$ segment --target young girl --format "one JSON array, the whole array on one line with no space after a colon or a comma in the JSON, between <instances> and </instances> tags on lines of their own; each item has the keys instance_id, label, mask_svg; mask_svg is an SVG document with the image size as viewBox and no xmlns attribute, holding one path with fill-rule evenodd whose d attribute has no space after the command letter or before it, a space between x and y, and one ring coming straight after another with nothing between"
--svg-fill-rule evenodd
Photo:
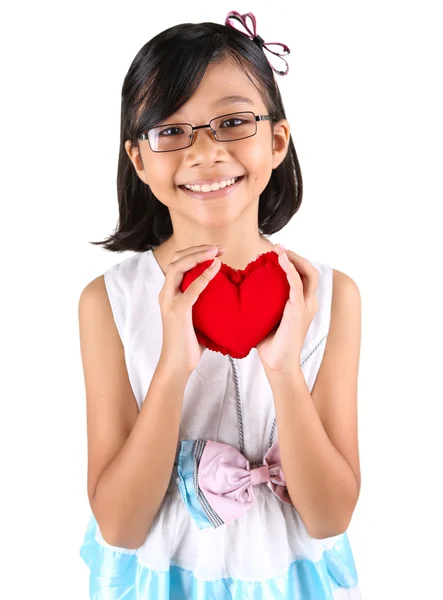
<instances>
[{"instance_id":1,"label":"young girl","mask_svg":"<svg viewBox=\"0 0 443 600\"><path fill-rule=\"evenodd\" d=\"M360 342L360 296L355 282L343 273L272 244L266 237L282 229L299 209L302 197L302 177L275 75L287 73L285 45L269 45L256 33L254 16L230 12L224 25L208 23L178 25L163 31L141 48L127 72L122 90L121 141L118 171L119 224L116 233L102 243L109 251L136 251L85 286L79 301L80 340L87 399L88 462L88 494L92 513L80 552L90 569L90 598L95 600L356 599L361 597L347 530L359 497L360 478L357 436L357 376ZM237 352L210 350L193 326L193 309L203 291L219 278L231 276L240 284L252 271L269 266L281 268L289 294L278 326L239 359ZM204 262L206 267L183 292L181 286L186 273Z\"/></svg>"}]
</instances>

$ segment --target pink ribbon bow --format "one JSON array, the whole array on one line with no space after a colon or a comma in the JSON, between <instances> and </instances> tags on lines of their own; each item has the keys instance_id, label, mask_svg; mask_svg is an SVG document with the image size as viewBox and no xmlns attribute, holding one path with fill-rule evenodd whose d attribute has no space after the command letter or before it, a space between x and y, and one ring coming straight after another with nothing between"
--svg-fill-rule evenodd
<instances>
[{"instance_id":1,"label":"pink ribbon bow","mask_svg":"<svg viewBox=\"0 0 443 600\"><path fill-rule=\"evenodd\" d=\"M253 487L264 482L282 502L292 504L287 488L281 465L279 444L278 439L267 452L263 460L264 466L251 469L249 461L235 447L219 442L207 441L198 467L198 484L208 503L226 524L230 523L249 510L255 501Z\"/></svg>"},{"instance_id":2,"label":"pink ribbon bow","mask_svg":"<svg viewBox=\"0 0 443 600\"><path fill-rule=\"evenodd\" d=\"M275 68L268 58L268 61L273 71L280 75L287 75L289 68L287 61L282 57L290 53L290 49L285 44L276 42L265 42L256 32L256 20L253 13L247 13L242 15L235 11L230 11L227 16L225 21L225 25L230 27L239 31L254 41L257 40L264 50L281 59L285 65L285 70L281 71ZM242 25L243 29L236 26L236 20ZM248 26L247 21L248 17L252 23L251 27ZM279 51L276 50L280 47Z\"/></svg>"}]
</instances>

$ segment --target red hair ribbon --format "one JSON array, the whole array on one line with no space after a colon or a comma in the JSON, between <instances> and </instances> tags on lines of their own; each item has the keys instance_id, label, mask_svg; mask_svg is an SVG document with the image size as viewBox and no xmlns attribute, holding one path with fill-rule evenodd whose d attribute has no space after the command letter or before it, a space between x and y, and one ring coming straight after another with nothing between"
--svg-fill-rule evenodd
<instances>
[{"instance_id":1,"label":"red hair ribbon","mask_svg":"<svg viewBox=\"0 0 443 600\"><path fill-rule=\"evenodd\" d=\"M245 35L254 41L257 41L264 50L280 58L285 63L285 70L281 71L275 68L268 58L268 61L273 71L280 75L287 75L289 70L289 66L283 56L290 54L290 49L285 44L276 42L265 42L256 32L256 21L255 16L251 13L241 14L235 11L230 11L227 16L225 21L225 25L237 30ZM252 26L248 26L247 21L248 17ZM236 21L240 23L242 27L241 28L236 25Z\"/></svg>"}]
</instances>

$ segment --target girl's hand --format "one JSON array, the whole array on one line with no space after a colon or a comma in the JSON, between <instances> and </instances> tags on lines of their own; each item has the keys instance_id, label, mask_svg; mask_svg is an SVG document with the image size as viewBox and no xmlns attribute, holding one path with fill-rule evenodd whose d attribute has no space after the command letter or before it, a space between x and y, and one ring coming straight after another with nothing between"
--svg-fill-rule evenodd
<instances>
[{"instance_id":1,"label":"girl's hand","mask_svg":"<svg viewBox=\"0 0 443 600\"><path fill-rule=\"evenodd\" d=\"M272 332L261 342L257 346L257 351L265 369L269 371L288 374L293 373L300 368L300 358L305 338L311 323L318 309L318 301L316 295L319 274L317 269L302 257L291 251L284 252L285 248L277 245L272 249L279 255L278 263L285 270L290 287L290 295L284 310L282 318L277 330Z\"/></svg>"},{"instance_id":2,"label":"girl's hand","mask_svg":"<svg viewBox=\"0 0 443 600\"><path fill-rule=\"evenodd\" d=\"M205 348L197 340L192 321L192 308L201 293L219 270L221 263L218 259L214 267L210 266L191 283L184 293L179 288L185 273L200 263L219 256L224 252L224 247L208 246L201 245L187 248L173 253L165 274L165 281L158 297L162 317L163 335L163 340L159 364L174 374L189 376L196 367Z\"/></svg>"}]
</instances>

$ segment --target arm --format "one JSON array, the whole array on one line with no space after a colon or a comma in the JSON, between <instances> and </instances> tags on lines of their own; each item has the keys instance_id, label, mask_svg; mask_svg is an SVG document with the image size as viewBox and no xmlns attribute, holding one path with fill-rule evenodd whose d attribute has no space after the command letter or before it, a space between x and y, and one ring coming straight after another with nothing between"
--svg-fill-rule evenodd
<instances>
[{"instance_id":1,"label":"arm","mask_svg":"<svg viewBox=\"0 0 443 600\"><path fill-rule=\"evenodd\" d=\"M334 270L333 291L330 326L323 358L311 395L301 369L297 367L290 377L271 373L267 374L274 396L279 435L282 466L291 500L313 538L325 538L340 534L347 529L357 502L360 490L360 472L358 450L357 417L357 386L360 345L360 298L359 291L354 281L343 273Z\"/></svg>"},{"instance_id":2,"label":"arm","mask_svg":"<svg viewBox=\"0 0 443 600\"><path fill-rule=\"evenodd\" d=\"M88 463L88 495L91 507L104 539L111 545L135 549L142 545L166 493L172 472L178 440L182 403L187 378L173 376L158 365L143 403L139 412L129 381L125 363L124 350L115 324L102 275L87 285L80 296L79 307L80 340L87 401Z\"/></svg>"}]
</instances>

